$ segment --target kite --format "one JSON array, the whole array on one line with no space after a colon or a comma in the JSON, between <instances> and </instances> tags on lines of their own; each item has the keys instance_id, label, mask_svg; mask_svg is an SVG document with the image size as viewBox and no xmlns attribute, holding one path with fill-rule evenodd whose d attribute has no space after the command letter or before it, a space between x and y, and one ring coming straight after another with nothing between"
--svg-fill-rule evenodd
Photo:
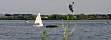
<instances>
[{"instance_id":1,"label":"kite","mask_svg":"<svg viewBox=\"0 0 111 40\"><path fill-rule=\"evenodd\" d=\"M69 4L69 9L73 14L73 5Z\"/></svg>"}]
</instances>

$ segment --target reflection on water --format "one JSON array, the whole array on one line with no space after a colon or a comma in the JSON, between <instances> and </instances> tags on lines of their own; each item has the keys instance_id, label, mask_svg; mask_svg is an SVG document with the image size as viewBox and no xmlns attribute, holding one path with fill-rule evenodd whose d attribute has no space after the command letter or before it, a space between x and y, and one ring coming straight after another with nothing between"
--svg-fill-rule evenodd
<instances>
[{"instance_id":1,"label":"reflection on water","mask_svg":"<svg viewBox=\"0 0 111 40\"><path fill-rule=\"evenodd\" d=\"M0 20L0 40L41 40L42 33L44 29L48 29L48 33L46 39L47 40L62 40L63 36L63 30L62 25L61 27L62 21L60 20L53 20L53 22L52 22L49 20L43 20L43 22L44 26L39 28L38 27L34 27L33 24L34 24L34 20L29 20L29 23L25 23L25 21L23 20ZM73 27L76 27L75 31L72 33L70 37L68 37L68 40L111 40L111 21L109 20L73 20L69 21L68 25L69 25L68 29L68 33ZM55 28L45 28L45 26L51 24L51 23L59 25L59 27ZM66 24L68 23L64 20L64 22L63 20L64 26L68 26ZM108 21L108 24L105 23Z\"/></svg>"}]
</instances>

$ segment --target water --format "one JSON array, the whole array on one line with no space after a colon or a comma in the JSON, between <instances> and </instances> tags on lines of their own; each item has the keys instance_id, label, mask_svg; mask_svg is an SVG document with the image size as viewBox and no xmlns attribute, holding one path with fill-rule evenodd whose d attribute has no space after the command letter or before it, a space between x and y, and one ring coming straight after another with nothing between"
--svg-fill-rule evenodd
<instances>
[{"instance_id":1,"label":"water","mask_svg":"<svg viewBox=\"0 0 111 40\"><path fill-rule=\"evenodd\" d=\"M25 23L25 20L0 20L0 40L41 40L42 33L44 29L47 29L48 31L48 33L46 37L46 40L62 40L64 31L63 30L62 26L60 25L62 25L62 21L60 20L53 20L53 22L52 22L49 20L43 20L43 22L44 26L39 28L34 26L33 27L34 20L29 20L29 23ZM66 33L69 33L72 28L75 27L76 28L74 32L72 33L70 37L68 37L68 40L111 40L111 20L70 20L68 23L69 28L68 26L68 32ZM51 24L51 23L59 25L59 27L55 28L45 28L45 26ZM63 22L64 26L67 26L67 22L64 20ZM108 23L108 24L105 23L109 22Z\"/></svg>"}]
</instances>

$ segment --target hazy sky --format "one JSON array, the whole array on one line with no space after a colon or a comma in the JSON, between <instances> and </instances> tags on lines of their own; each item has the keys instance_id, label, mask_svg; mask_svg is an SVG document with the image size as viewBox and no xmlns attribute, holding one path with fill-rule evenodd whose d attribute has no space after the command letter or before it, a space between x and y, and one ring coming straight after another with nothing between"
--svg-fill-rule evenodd
<instances>
[{"instance_id":1,"label":"hazy sky","mask_svg":"<svg viewBox=\"0 0 111 40\"><path fill-rule=\"evenodd\" d=\"M67 13L74 14L83 13L87 14L98 13L103 13L101 14L107 13L105 14L111 13L111 0L0 0L0 14L5 13L21 13L21 14L25 13L28 14L26 13L32 14L36 14L40 12L42 14L57 14L55 13L60 14L69 14ZM74 13L71 13L68 8L68 5L72 2L74 1L75 3L73 7L74 7Z\"/></svg>"}]
</instances>

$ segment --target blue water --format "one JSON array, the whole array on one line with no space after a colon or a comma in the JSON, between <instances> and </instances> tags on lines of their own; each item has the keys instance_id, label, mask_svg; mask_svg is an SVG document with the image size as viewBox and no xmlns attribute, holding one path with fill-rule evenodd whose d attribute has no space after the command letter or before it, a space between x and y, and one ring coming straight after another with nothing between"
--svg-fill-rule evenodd
<instances>
[{"instance_id":1,"label":"blue water","mask_svg":"<svg viewBox=\"0 0 111 40\"><path fill-rule=\"evenodd\" d=\"M48 33L45 39L48 40L62 40L64 34L63 34L64 32L62 27L62 23L63 23L66 28L67 24L66 20L65 20L62 22L62 20L43 20L43 22L44 26L43 27L38 27L40 28L33 26L34 22L34 20L29 20L29 23L25 23L25 20L0 20L0 40L41 40L41 38L43 34L42 35L43 30L47 29L48 31ZM75 28L75 29L73 33L66 39L71 40L111 40L111 20L71 20L69 21L68 22L68 29L67 33L69 33L74 26ZM47 28L45 27L46 25L50 25L52 23L57 25L60 27L54 28Z\"/></svg>"}]
</instances>

